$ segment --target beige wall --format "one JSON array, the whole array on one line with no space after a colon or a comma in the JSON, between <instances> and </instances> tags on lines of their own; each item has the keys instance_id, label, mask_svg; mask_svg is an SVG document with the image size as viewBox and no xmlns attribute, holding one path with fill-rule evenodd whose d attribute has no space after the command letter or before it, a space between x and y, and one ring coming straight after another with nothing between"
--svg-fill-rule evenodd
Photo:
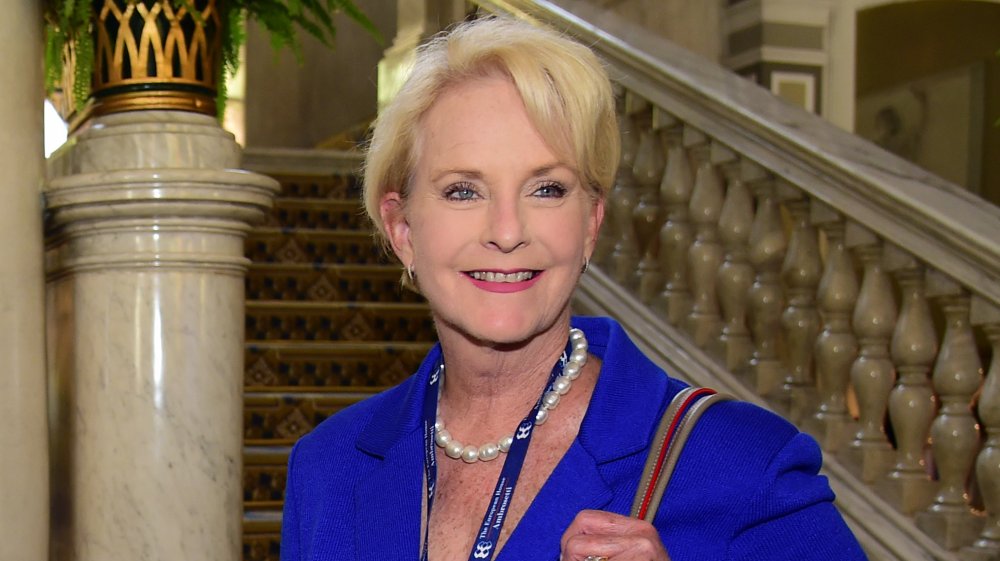
<instances>
[{"instance_id":1,"label":"beige wall","mask_svg":"<svg viewBox=\"0 0 1000 561\"><path fill-rule=\"evenodd\" d=\"M899 117L899 130L890 149L940 175L963 186L996 204L1000 204L1000 159L993 156L1000 153L1000 128L992 125L1000 116L1000 18L1000 2L934 0L878 6L859 11L857 16L856 94L855 131L873 139L872 110L891 108Z\"/></svg>"},{"instance_id":2,"label":"beige wall","mask_svg":"<svg viewBox=\"0 0 1000 561\"><path fill-rule=\"evenodd\" d=\"M722 7L720 2L683 0L585 0L591 3L616 12L658 34L713 61L719 61L722 53L721 12Z\"/></svg>"},{"instance_id":3,"label":"beige wall","mask_svg":"<svg viewBox=\"0 0 1000 561\"><path fill-rule=\"evenodd\" d=\"M259 25L253 22L249 25L246 52L246 146L312 148L332 136L373 117L376 111L376 87L377 65L384 49L364 30L342 16L337 16L336 50L332 51L311 37L303 37L304 64L298 64L293 54L284 50L276 56L265 33ZM388 44L395 34L396 0L365 0L358 2L374 23Z\"/></svg>"},{"instance_id":4,"label":"beige wall","mask_svg":"<svg viewBox=\"0 0 1000 561\"><path fill-rule=\"evenodd\" d=\"M246 77L245 124L247 146L311 148L375 115L377 102L377 65L396 34L397 0L365 0L358 2L382 33L386 44L380 46L362 29L342 17L338 17L337 49L333 52L311 37L303 37L305 63L299 65L290 51L275 55L265 32L254 22L249 25L246 52ZM692 2L688 0L588 0L607 8L615 10L654 31L714 61L718 61L721 53L720 6L715 2Z\"/></svg>"}]
</instances>

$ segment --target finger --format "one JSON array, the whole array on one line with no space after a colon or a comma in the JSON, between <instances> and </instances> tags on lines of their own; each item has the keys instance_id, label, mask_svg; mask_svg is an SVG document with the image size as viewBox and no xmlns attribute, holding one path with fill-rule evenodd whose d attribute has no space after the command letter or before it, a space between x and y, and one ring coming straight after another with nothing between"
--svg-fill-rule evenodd
<instances>
[{"instance_id":1,"label":"finger","mask_svg":"<svg viewBox=\"0 0 1000 561\"><path fill-rule=\"evenodd\" d=\"M567 540L571 537L580 534L584 534L603 533L599 531L605 524L601 522L604 513L602 511L590 510L583 510L577 514L562 536L560 543L561 549L565 551Z\"/></svg>"},{"instance_id":2,"label":"finger","mask_svg":"<svg viewBox=\"0 0 1000 561\"><path fill-rule=\"evenodd\" d=\"M596 546L603 552L605 545L618 554L624 551L633 549L639 552L664 551L657 530L648 522L604 511L586 510L578 514L562 536L561 545L565 559L566 552L582 552L584 557L591 555L601 555L601 553L588 552L588 547ZM584 545L569 546L571 542ZM636 544L632 544L632 540L637 540Z\"/></svg>"},{"instance_id":3,"label":"finger","mask_svg":"<svg viewBox=\"0 0 1000 561\"><path fill-rule=\"evenodd\" d=\"M566 541L562 550L562 561L583 561L588 557L605 557L610 559L614 556L620 556L628 547L625 541L629 538L578 534Z\"/></svg>"},{"instance_id":4,"label":"finger","mask_svg":"<svg viewBox=\"0 0 1000 561\"><path fill-rule=\"evenodd\" d=\"M564 538L577 534L592 534L625 535L641 532L645 533L650 532L655 534L655 530L649 522L605 511L589 510L584 510L579 512L564 534Z\"/></svg>"},{"instance_id":5,"label":"finger","mask_svg":"<svg viewBox=\"0 0 1000 561\"><path fill-rule=\"evenodd\" d=\"M588 557L605 557L612 561L641 561L664 560L668 559L665 550L657 537L630 535L632 536L615 536L591 534L578 534L567 540L566 545L562 552L562 561L583 561Z\"/></svg>"}]
</instances>

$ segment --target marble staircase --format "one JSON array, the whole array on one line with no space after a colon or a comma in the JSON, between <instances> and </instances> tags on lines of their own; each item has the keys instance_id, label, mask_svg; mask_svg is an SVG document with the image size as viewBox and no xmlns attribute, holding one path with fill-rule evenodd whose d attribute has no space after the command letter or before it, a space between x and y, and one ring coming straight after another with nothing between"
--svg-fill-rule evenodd
<instances>
[{"instance_id":1,"label":"marble staircase","mask_svg":"<svg viewBox=\"0 0 1000 561\"><path fill-rule=\"evenodd\" d=\"M246 254L252 261L246 283L246 331L244 405L244 496L243 557L245 561L279 561L280 519L288 456L294 442L330 415L393 384L412 373L435 339L426 304L414 293L400 289L400 266L390 263L373 241L360 207L355 170L360 166L359 155L350 152L316 151L247 150L244 167L276 178L283 186L267 221L252 231L245 244Z\"/></svg>"}]
</instances>

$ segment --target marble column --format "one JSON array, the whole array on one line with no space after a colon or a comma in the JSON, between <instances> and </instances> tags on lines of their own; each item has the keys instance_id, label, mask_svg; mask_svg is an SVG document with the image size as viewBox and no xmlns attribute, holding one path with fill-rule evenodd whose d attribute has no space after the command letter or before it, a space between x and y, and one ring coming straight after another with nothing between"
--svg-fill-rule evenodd
<instances>
[{"instance_id":1,"label":"marble column","mask_svg":"<svg viewBox=\"0 0 1000 561\"><path fill-rule=\"evenodd\" d=\"M242 243L251 223L261 218L278 187L274 180L234 169L239 163L239 148L212 118L181 112L145 111L106 116L91 122L51 164L52 178L46 187L48 308L51 325L49 342L53 393L53 553L65 561L129 561L175 559L215 561L237 561L241 556L242 378L244 307L243 280L247 264Z\"/></svg>"},{"instance_id":2,"label":"marble column","mask_svg":"<svg viewBox=\"0 0 1000 561\"><path fill-rule=\"evenodd\" d=\"M4 84L0 102L0 164L4 179L0 186L3 203L0 207L0 311L0 418L0 524L7 537L0 540L0 560L45 561L48 557L48 447L46 425L46 402L44 336L44 317L41 210L39 196L44 167L42 103L44 97L41 66L42 46L40 2L4 2L4 14L0 21L0 46L5 54L0 58L0 80Z\"/></svg>"}]
</instances>

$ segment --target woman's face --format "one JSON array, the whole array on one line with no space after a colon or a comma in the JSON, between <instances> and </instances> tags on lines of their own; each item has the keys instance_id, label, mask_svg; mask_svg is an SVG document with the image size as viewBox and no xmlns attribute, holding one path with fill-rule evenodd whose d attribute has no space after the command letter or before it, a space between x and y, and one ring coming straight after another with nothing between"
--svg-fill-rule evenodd
<instances>
[{"instance_id":1,"label":"woman's face","mask_svg":"<svg viewBox=\"0 0 1000 561\"><path fill-rule=\"evenodd\" d=\"M412 265L422 293L429 301L439 330L451 330L480 343L521 343L568 321L568 305L586 256L590 257L603 215L603 201L595 201L579 180L574 162L564 161L553 152L530 122L518 92L507 79L483 77L445 90L422 118L417 144L418 157L405 203L398 193L389 193L382 199L381 210L393 247L405 266Z\"/></svg>"}]
</instances>

